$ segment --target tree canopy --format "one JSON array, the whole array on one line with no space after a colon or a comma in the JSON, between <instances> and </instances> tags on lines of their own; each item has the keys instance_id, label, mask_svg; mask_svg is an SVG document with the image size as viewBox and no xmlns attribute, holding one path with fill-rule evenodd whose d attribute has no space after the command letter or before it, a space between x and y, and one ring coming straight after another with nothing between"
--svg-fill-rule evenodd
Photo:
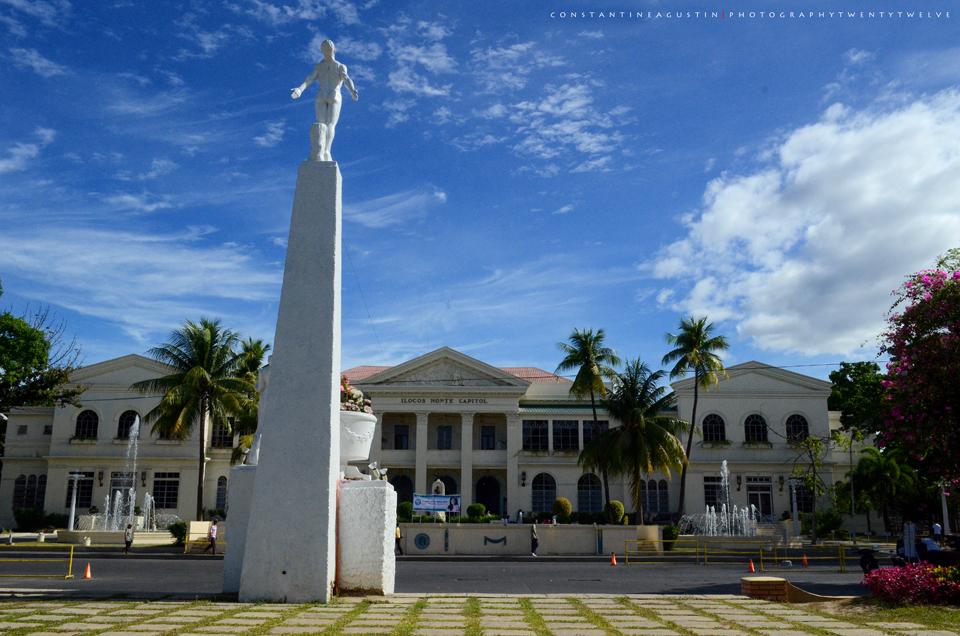
<instances>
[{"instance_id":1,"label":"tree canopy","mask_svg":"<svg viewBox=\"0 0 960 636\"><path fill-rule=\"evenodd\" d=\"M828 399L828 409L841 412L840 422L844 430L854 432L864 436L876 434L880 429L883 417L883 405L884 389L879 365L872 362L843 362L838 369L830 373L829 378L832 384L832 392Z\"/></svg>"},{"instance_id":2,"label":"tree canopy","mask_svg":"<svg viewBox=\"0 0 960 636\"><path fill-rule=\"evenodd\" d=\"M909 277L896 291L896 300L888 317L888 327L883 336L882 351L889 355L885 385L884 417L878 443L882 447L892 446L902 449L911 463L922 473L933 479L960 479L960 393L956 386L960 373L960 249L952 249L937 261L936 268L923 270Z\"/></svg>"}]
</instances>

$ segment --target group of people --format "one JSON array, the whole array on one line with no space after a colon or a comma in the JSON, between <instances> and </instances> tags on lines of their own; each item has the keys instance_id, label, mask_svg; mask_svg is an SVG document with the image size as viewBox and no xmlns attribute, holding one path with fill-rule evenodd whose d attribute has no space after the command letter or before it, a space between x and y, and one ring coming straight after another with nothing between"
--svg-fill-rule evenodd
<instances>
[{"instance_id":1,"label":"group of people","mask_svg":"<svg viewBox=\"0 0 960 636\"><path fill-rule=\"evenodd\" d=\"M217 520L215 518L211 523L207 533L207 537L208 543L203 552L216 555L216 545L218 530ZM124 531L124 546L122 550L122 555L128 555L134 540L135 530L133 524L128 523Z\"/></svg>"}]
</instances>

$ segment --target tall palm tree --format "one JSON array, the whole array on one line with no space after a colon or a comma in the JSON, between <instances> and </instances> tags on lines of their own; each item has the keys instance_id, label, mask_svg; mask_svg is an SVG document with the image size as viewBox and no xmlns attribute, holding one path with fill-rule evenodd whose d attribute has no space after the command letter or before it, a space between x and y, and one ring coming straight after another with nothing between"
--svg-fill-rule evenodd
<instances>
[{"instance_id":1,"label":"tall palm tree","mask_svg":"<svg viewBox=\"0 0 960 636\"><path fill-rule=\"evenodd\" d=\"M589 445L598 447L608 454L608 466L611 473L628 476L630 493L639 524L643 524L643 504L642 489L647 475L661 470L668 478L671 470L679 469L686 464L686 457L679 437L686 428L686 423L663 414L673 403L674 396L659 384L666 374L662 371L653 372L639 360L627 361L625 370L616 376L611 392L602 402L605 409L622 424L618 427L610 429Z\"/></svg>"},{"instance_id":2,"label":"tall palm tree","mask_svg":"<svg viewBox=\"0 0 960 636\"><path fill-rule=\"evenodd\" d=\"M248 380L254 388L249 394L243 396L241 400L241 408L233 422L233 430L239 434L239 443L233 450L231 456L231 464L241 463L251 448L258 424L259 398L259 393L256 389L259 371L263 365L266 357L270 351L271 347L260 339L249 338L240 343L240 376Z\"/></svg>"},{"instance_id":3,"label":"tall palm tree","mask_svg":"<svg viewBox=\"0 0 960 636\"><path fill-rule=\"evenodd\" d=\"M895 451L882 451L874 447L867 447L861 450L861 456L851 475L857 482L859 489L871 504L879 507L885 529L890 531L890 508L904 502L915 492L917 477L913 469L905 463L901 454Z\"/></svg>"},{"instance_id":4,"label":"tall palm tree","mask_svg":"<svg viewBox=\"0 0 960 636\"><path fill-rule=\"evenodd\" d=\"M198 443L197 519L203 519L203 487L205 471L206 422L230 428L228 418L241 412L244 398L257 390L248 377L244 377L241 369L242 355L238 350L239 338L235 332L224 328L218 320L201 319L199 323L188 321L170 334L169 342L149 350L148 354L155 359L174 368L171 374L133 384L131 388L144 393L159 393L163 395L159 404L145 416L145 421L152 424L152 431L164 437L187 439L196 425L200 427Z\"/></svg>"},{"instance_id":5,"label":"tall palm tree","mask_svg":"<svg viewBox=\"0 0 960 636\"><path fill-rule=\"evenodd\" d=\"M604 379L612 379L616 374L612 367L619 365L620 360L615 351L604 344L605 334L603 329L599 329L595 332L591 329L574 329L566 343L560 342L558 346L564 355L556 370L557 374L576 370L576 375L570 390L571 394L581 400L589 394L593 416L594 436L597 432L598 422L596 403L598 398L602 399L608 394ZM600 471L603 481L605 504L610 504L608 477L608 470L602 455L595 455L587 465Z\"/></svg>"},{"instance_id":6,"label":"tall palm tree","mask_svg":"<svg viewBox=\"0 0 960 636\"><path fill-rule=\"evenodd\" d=\"M700 387L706 388L719 382L719 376L725 373L723 364L717 353L728 349L729 345L724 336L713 335L713 324L707 322L707 317L696 318L690 317L681 319L679 333L666 335L666 341L674 348L662 357L662 365L675 364L670 372L671 379L682 376L693 370L694 375L694 396L691 420L685 449L688 462L691 454L693 436L697 421L698 392ZM681 473L678 514L684 514L685 491L688 463L683 466Z\"/></svg>"}]
</instances>

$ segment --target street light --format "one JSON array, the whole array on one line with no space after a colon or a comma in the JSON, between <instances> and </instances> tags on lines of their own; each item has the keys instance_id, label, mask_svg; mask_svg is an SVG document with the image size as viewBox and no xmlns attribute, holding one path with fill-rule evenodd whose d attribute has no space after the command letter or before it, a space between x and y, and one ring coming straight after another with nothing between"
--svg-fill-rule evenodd
<instances>
[{"instance_id":1,"label":"street light","mask_svg":"<svg viewBox=\"0 0 960 636\"><path fill-rule=\"evenodd\" d=\"M72 531L74 528L77 498L78 485L80 480L84 475L80 472L69 472L69 478L73 484L70 509L69 514L67 528Z\"/></svg>"}]
</instances>

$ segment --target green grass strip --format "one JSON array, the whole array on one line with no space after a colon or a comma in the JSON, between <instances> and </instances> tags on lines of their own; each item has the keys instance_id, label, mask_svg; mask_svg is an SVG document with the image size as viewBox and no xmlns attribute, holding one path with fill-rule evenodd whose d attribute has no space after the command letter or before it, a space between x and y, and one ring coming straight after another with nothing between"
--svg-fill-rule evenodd
<instances>
[{"instance_id":1,"label":"green grass strip","mask_svg":"<svg viewBox=\"0 0 960 636\"><path fill-rule=\"evenodd\" d=\"M539 636L551 636L551 632L543 619L531 603L529 599L525 598L521 598L518 603L524 611L526 621Z\"/></svg>"},{"instance_id":2,"label":"green grass strip","mask_svg":"<svg viewBox=\"0 0 960 636\"><path fill-rule=\"evenodd\" d=\"M576 608L579 615L595 626L606 631L609 634L618 634L621 633L599 614L591 609L578 599L572 598L566 600Z\"/></svg>"},{"instance_id":3,"label":"green grass strip","mask_svg":"<svg viewBox=\"0 0 960 636\"><path fill-rule=\"evenodd\" d=\"M696 636L693 632L680 625L675 623L664 617L662 617L651 610L636 604L626 597L617 597L617 602L623 606L634 611L638 615L660 624L685 636Z\"/></svg>"},{"instance_id":4,"label":"green grass strip","mask_svg":"<svg viewBox=\"0 0 960 636\"><path fill-rule=\"evenodd\" d=\"M391 633L392 636L409 636L416 629L420 613L427 607L427 600L422 598L412 605L407 611L396 627Z\"/></svg>"},{"instance_id":5,"label":"green grass strip","mask_svg":"<svg viewBox=\"0 0 960 636\"><path fill-rule=\"evenodd\" d=\"M466 618L466 623L465 636L482 636L483 632L481 626L480 620L481 614L481 604L479 599L475 597L470 597L466 599L466 606L464 610L464 615Z\"/></svg>"}]
</instances>

